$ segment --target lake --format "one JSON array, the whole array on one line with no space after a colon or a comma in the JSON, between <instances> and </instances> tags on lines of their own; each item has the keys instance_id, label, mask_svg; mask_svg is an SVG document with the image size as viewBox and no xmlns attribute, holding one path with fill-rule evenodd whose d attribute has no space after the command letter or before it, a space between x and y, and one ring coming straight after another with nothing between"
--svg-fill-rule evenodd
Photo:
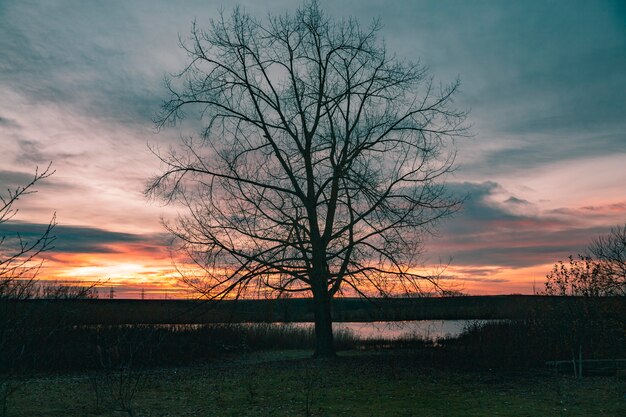
<instances>
[{"instance_id":1,"label":"lake","mask_svg":"<svg viewBox=\"0 0 626 417\"><path fill-rule=\"evenodd\" d=\"M499 320L420 320L416 321L386 321L364 322L333 322L333 333L347 332L360 339L395 339L415 336L427 340L434 340L446 337L459 337L467 324L479 322L483 323L497 321ZM245 322L236 324L232 323L214 323L214 325L223 325L246 326L268 325L277 327L290 326L297 328L314 330L314 322L296 322L286 323L282 322L266 323L257 323ZM199 324L163 324L155 326L183 330L189 328L199 328L207 325Z\"/></svg>"},{"instance_id":2,"label":"lake","mask_svg":"<svg viewBox=\"0 0 626 417\"><path fill-rule=\"evenodd\" d=\"M445 337L455 337L460 335L467 323L474 321L462 320L421 320L419 321L390 321L368 322L337 322L333 323L333 331L336 333L344 331L348 331L360 339L374 339L379 338L394 339L412 336L418 336L424 339L433 340ZM315 323L292 323L297 327L312 328Z\"/></svg>"}]
</instances>

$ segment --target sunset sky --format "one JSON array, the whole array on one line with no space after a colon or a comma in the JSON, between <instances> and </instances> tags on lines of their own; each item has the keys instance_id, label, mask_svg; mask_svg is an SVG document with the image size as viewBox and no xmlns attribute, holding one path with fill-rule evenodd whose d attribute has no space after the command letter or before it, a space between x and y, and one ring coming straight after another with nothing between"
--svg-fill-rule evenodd
<instances>
[{"instance_id":1,"label":"sunset sky","mask_svg":"<svg viewBox=\"0 0 626 417\"><path fill-rule=\"evenodd\" d=\"M622 1L325 1L319 1L326 13L339 18L353 16L364 24L380 16L386 47L404 60L421 60L439 82L462 81L456 105L468 110L474 137L458 140L458 170L447 179L450 189L467 200L461 212L441 226L438 236L427 242L426 265L451 262L446 274L455 276L459 289L472 294L530 293L541 286L553 263L584 250L592 238L626 221L626 4ZM19 232L25 236L38 234L56 211L57 220L55 249L48 253L41 280L107 280L106 290L113 285L119 297L137 297L143 287L147 297L174 296L185 289L177 280L161 219L174 218L177 209L146 200L143 191L147 179L159 172L159 164L147 145L166 148L197 128L194 122L156 132L152 119L167 94L163 82L165 74L181 70L187 59L177 40L188 35L193 20L203 27L223 8L228 11L234 4L216 1L109 1L105 2L0 0L0 192L30 182L36 166L45 167L51 160L56 173L38 186L38 193L20 200L18 216L0 227L1 234ZM295 10L296 1L239 2L249 12L257 16Z\"/></svg>"}]
</instances>

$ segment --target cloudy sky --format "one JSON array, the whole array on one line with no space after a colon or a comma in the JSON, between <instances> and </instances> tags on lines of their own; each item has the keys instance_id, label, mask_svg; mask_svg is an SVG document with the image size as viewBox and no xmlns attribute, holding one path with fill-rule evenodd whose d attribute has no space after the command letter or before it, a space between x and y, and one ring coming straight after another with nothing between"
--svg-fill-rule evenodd
<instances>
[{"instance_id":1,"label":"cloudy sky","mask_svg":"<svg viewBox=\"0 0 626 417\"><path fill-rule=\"evenodd\" d=\"M458 141L459 169L448 180L451 190L468 197L462 212L441 227L437 238L428 242L427 264L451 261L447 273L456 276L462 289L473 294L528 293L541 286L553 262L582 251L593 237L626 220L626 7L622 1L387 1L319 1L328 14L339 17L355 16L364 24L379 16L386 45L401 58L426 63L434 77L444 83L460 78L462 86L456 105L469 111L474 137ZM2 233L36 234L56 211L58 239L41 275L45 279L106 280L125 296L136 296L140 288L157 298L178 288L165 233L159 219L175 216L176 209L147 201L142 193L146 180L159 172L159 164L147 147L176 145L186 126L156 131L151 120L167 95L163 84L164 74L181 70L187 58L178 45L179 35L185 37L193 20L204 26L223 8L229 10L231 3L215 1L56 1L0 0L0 189L13 188L30 180L36 167L53 162L55 174L40 184L37 193L21 200L18 216L2 226ZM282 13L296 8L294 1L240 2L251 14Z\"/></svg>"}]
</instances>

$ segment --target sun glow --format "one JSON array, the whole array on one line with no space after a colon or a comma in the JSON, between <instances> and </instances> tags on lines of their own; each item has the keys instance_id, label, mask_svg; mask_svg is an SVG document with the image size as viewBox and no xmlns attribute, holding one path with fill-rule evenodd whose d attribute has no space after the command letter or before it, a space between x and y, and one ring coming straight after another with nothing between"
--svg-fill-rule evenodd
<instances>
[{"instance_id":1,"label":"sun glow","mask_svg":"<svg viewBox=\"0 0 626 417\"><path fill-rule=\"evenodd\" d=\"M114 288L115 298L165 298L175 297L180 298L189 296L187 288L180 283L180 275L172 263L172 259L165 256L155 256L151 253L133 249L129 247L114 253L68 253L58 254L46 260L39 278L46 281L87 285L94 285L102 297L110 296L110 290Z\"/></svg>"},{"instance_id":2,"label":"sun glow","mask_svg":"<svg viewBox=\"0 0 626 417\"><path fill-rule=\"evenodd\" d=\"M86 266L73 268L70 270L64 273L65 276L73 278L90 277L102 276L113 280L121 278L126 278L133 277L141 279L138 275L147 269L142 265L130 263L125 263L123 264L105 266Z\"/></svg>"},{"instance_id":3,"label":"sun glow","mask_svg":"<svg viewBox=\"0 0 626 417\"><path fill-rule=\"evenodd\" d=\"M107 252L93 253L55 253L45 262L39 278L43 280L85 285L95 285L102 298L114 295L115 298L182 298L197 297L201 294L193 289L180 278L182 273L188 279L197 278L198 288L203 288L202 282L207 271L202 270L183 259L172 259L172 254L167 251L130 243L121 243L107 247ZM446 267L439 265L425 265L421 268L408 271L419 275L439 277L435 280L442 288L450 291L473 295L481 295L514 293L531 294L544 288L545 275L550 271L552 264L546 264L517 268L481 264L471 265L455 265L454 263ZM391 293L400 295L418 289L414 285L404 286L390 280L384 288ZM432 289L427 280L418 279L415 283L423 292L431 293ZM262 297L272 295L259 292L257 286L252 285L248 297ZM348 285L344 287L340 296L353 296ZM226 271L215 270L214 273L221 275ZM307 296L309 293L299 293L294 296ZM376 294L375 288L371 288L370 294Z\"/></svg>"}]
</instances>

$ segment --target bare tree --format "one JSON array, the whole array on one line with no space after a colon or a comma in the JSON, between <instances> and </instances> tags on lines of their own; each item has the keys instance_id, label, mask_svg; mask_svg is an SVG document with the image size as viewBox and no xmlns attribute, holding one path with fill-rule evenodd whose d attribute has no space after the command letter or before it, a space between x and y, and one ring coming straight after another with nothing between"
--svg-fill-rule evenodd
<instances>
[{"instance_id":1,"label":"bare tree","mask_svg":"<svg viewBox=\"0 0 626 417\"><path fill-rule=\"evenodd\" d=\"M19 315L14 312L15 305L6 300L22 300L36 297L39 291L36 278L43 261L39 259L42 253L50 249L55 238L51 233L55 225L55 215L39 236L33 239L25 239L19 234L5 233L2 229L2 225L10 220L17 214L18 210L15 206L19 199L35 192L33 189L38 182L52 175L51 166L49 166L41 172L37 169L32 179L28 184L7 190L4 195L0 194L0 415L6 415L8 398L16 387L15 375L18 371L21 360L31 336L29 330L31 323L32 311L26 311Z\"/></svg>"},{"instance_id":2,"label":"bare tree","mask_svg":"<svg viewBox=\"0 0 626 417\"><path fill-rule=\"evenodd\" d=\"M604 277L605 287L605 291L613 295L619 295L626 296L626 223L623 227L617 226L611 229L610 233L600 236L593 240L588 250L591 255L596 259L600 273Z\"/></svg>"},{"instance_id":3,"label":"bare tree","mask_svg":"<svg viewBox=\"0 0 626 417\"><path fill-rule=\"evenodd\" d=\"M184 204L187 213L167 226L202 273L184 275L184 280L209 298L239 297L253 289L274 293L303 292L313 295L317 356L334 356L330 301L337 293L386 294L392 291L421 292L436 280L418 272L421 239L438 220L458 210L459 202L447 194L442 178L452 170L455 155L451 140L466 133L465 114L451 107L459 84L436 85L423 65L403 61L388 53L378 37L378 21L365 29L356 20L334 20L324 15L315 2L307 2L293 15L270 16L262 22L239 9L210 23L208 31L193 24L190 38L180 43L191 59L185 68L165 82L171 94L156 122L159 127L180 121L188 111L196 111L204 125L201 139L183 138L182 148L163 153L154 148L164 167L162 174L150 181L146 194Z\"/></svg>"},{"instance_id":4,"label":"bare tree","mask_svg":"<svg viewBox=\"0 0 626 417\"><path fill-rule=\"evenodd\" d=\"M42 253L50 249L55 238L51 233L56 223L56 217L54 214L52 219L39 236L30 240L25 240L19 233L13 235L0 232L0 299L24 299L36 296L38 291L35 279L43 262L38 258ZM51 169L51 165L41 172L37 168L32 179L28 184L12 189L8 189L6 195L0 195L0 226L10 220L17 214L18 210L15 206L19 199L35 192L33 188L38 182L48 177L54 173Z\"/></svg>"}]
</instances>

